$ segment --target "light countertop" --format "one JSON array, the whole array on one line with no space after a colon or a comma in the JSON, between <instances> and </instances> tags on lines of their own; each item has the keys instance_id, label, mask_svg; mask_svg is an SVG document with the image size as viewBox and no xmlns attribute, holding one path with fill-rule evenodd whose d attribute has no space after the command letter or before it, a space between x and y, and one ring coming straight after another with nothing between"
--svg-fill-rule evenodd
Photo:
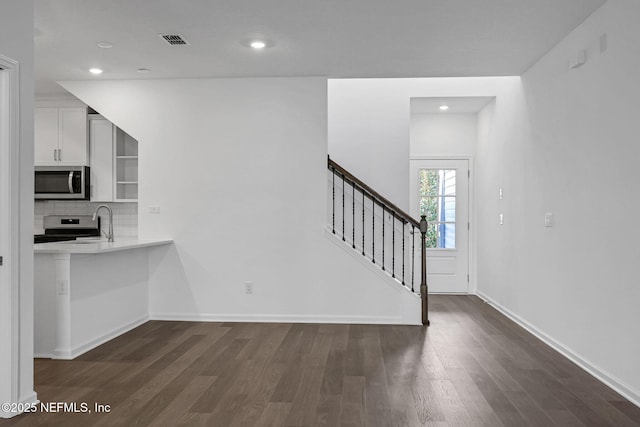
<instances>
[{"instance_id":1,"label":"light countertop","mask_svg":"<svg viewBox=\"0 0 640 427\"><path fill-rule=\"evenodd\" d=\"M148 239L126 238L120 238L116 237L114 242L109 242L105 239L84 239L72 241L44 243L34 244L34 254L51 253L84 254L96 254L154 246L170 244L174 241L171 239Z\"/></svg>"}]
</instances>

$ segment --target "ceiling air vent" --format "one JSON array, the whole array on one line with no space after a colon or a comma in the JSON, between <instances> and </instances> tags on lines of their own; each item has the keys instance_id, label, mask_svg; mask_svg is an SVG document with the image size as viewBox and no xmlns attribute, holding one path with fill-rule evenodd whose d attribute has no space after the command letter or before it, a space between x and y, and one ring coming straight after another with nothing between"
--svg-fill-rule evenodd
<instances>
[{"instance_id":1,"label":"ceiling air vent","mask_svg":"<svg viewBox=\"0 0 640 427\"><path fill-rule=\"evenodd\" d=\"M164 40L170 45L190 45L187 41L186 42L182 36L183 35L175 34L160 34L159 36Z\"/></svg>"}]
</instances>

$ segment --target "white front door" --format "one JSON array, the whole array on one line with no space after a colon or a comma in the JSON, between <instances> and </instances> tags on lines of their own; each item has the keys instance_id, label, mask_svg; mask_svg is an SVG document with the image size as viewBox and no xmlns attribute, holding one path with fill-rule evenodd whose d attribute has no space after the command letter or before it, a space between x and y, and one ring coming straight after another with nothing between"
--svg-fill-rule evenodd
<instances>
[{"instance_id":1,"label":"white front door","mask_svg":"<svg viewBox=\"0 0 640 427\"><path fill-rule=\"evenodd\" d=\"M469 287L469 161L465 159L446 160L440 159L412 159L410 163L410 214L418 219L425 214L428 222L427 243L427 281L430 293L468 293Z\"/></svg>"}]
</instances>

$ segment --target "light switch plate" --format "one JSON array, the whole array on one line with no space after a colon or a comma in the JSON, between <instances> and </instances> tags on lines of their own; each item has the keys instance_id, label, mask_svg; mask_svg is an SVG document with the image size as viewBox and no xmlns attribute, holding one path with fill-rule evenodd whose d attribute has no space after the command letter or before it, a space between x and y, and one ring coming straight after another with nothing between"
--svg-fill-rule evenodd
<instances>
[{"instance_id":1,"label":"light switch plate","mask_svg":"<svg viewBox=\"0 0 640 427\"><path fill-rule=\"evenodd\" d=\"M554 223L554 220L553 213L547 212L546 214L545 212L544 219L545 227L553 227Z\"/></svg>"},{"instance_id":2,"label":"light switch plate","mask_svg":"<svg viewBox=\"0 0 640 427\"><path fill-rule=\"evenodd\" d=\"M62 280L58 282L58 295L67 295L69 292L69 288L68 283L66 280Z\"/></svg>"},{"instance_id":3,"label":"light switch plate","mask_svg":"<svg viewBox=\"0 0 640 427\"><path fill-rule=\"evenodd\" d=\"M600 36L599 41L600 53L604 53L607 50L608 46L608 41L607 34L605 33Z\"/></svg>"}]
</instances>

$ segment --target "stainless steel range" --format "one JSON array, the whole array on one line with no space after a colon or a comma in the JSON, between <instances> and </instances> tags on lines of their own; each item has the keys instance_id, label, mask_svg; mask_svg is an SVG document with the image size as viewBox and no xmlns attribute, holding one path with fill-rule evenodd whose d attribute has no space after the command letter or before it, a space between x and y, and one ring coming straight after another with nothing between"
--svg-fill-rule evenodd
<instances>
[{"instance_id":1,"label":"stainless steel range","mask_svg":"<svg viewBox=\"0 0 640 427\"><path fill-rule=\"evenodd\" d=\"M80 237L100 237L100 217L96 217L96 220L93 220L91 215L50 215L44 217L44 234L39 234L34 236L34 243L41 243L63 241L74 240Z\"/></svg>"}]
</instances>

